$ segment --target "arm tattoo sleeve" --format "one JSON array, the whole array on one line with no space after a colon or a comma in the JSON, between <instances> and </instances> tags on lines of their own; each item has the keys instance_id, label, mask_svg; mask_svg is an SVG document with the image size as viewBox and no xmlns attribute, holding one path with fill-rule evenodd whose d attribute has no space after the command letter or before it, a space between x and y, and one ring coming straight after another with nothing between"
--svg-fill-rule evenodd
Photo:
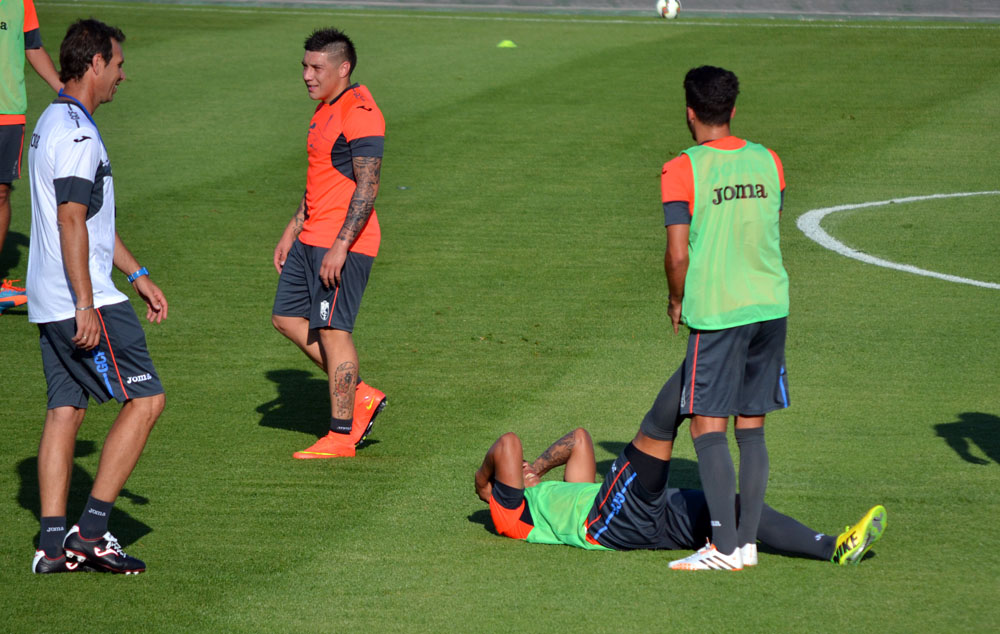
<instances>
[{"instance_id":1,"label":"arm tattoo sleeve","mask_svg":"<svg viewBox=\"0 0 1000 634\"><path fill-rule=\"evenodd\" d=\"M305 193L299 206L293 216L293 223L294 235L298 236L301 232L303 228L304 222L308 217L308 212L306 203Z\"/></svg>"},{"instance_id":2,"label":"arm tattoo sleeve","mask_svg":"<svg viewBox=\"0 0 1000 634\"><path fill-rule=\"evenodd\" d=\"M541 475L558 466L565 464L568 460L571 454L575 444L574 436L573 432L569 432L554 443L547 449L534 461L533 466L538 474Z\"/></svg>"},{"instance_id":3,"label":"arm tattoo sleeve","mask_svg":"<svg viewBox=\"0 0 1000 634\"><path fill-rule=\"evenodd\" d=\"M379 186L380 176L381 158L375 157L354 157L353 166L356 184L356 189L352 197L345 220L337 239L342 240L352 244L367 223L372 211Z\"/></svg>"}]
</instances>

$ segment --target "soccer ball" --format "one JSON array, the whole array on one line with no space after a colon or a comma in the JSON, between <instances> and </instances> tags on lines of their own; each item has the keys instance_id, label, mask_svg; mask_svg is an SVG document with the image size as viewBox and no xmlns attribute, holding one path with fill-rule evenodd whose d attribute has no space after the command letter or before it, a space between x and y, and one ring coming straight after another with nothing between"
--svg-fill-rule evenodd
<instances>
[{"instance_id":1,"label":"soccer ball","mask_svg":"<svg viewBox=\"0 0 1000 634\"><path fill-rule=\"evenodd\" d=\"M667 19L675 19L677 16L681 8L681 4L679 0L658 0L656 4L656 11L658 16Z\"/></svg>"}]
</instances>

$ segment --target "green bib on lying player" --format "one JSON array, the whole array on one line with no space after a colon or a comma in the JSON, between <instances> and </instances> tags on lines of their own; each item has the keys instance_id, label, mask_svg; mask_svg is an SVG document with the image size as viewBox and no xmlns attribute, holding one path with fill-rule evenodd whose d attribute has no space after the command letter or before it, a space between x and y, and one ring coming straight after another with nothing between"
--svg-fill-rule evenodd
<instances>
[{"instance_id":1,"label":"green bib on lying player","mask_svg":"<svg viewBox=\"0 0 1000 634\"><path fill-rule=\"evenodd\" d=\"M749 142L737 150L722 150L706 146L695 146L683 151L691 160L694 184L694 200L689 241L689 266L686 276L682 312L683 320L689 327L700 330L718 330L785 317L789 314L788 277L782 264L779 230L781 199L780 181L774 158L765 146Z\"/></svg>"},{"instance_id":2,"label":"green bib on lying player","mask_svg":"<svg viewBox=\"0 0 1000 634\"><path fill-rule=\"evenodd\" d=\"M530 510L534 526L526 538L528 542L546 544L563 544L591 550L610 550L603 546L587 541L585 522L602 485L598 483L571 483L555 481L548 481L525 489L524 494Z\"/></svg>"}]
</instances>

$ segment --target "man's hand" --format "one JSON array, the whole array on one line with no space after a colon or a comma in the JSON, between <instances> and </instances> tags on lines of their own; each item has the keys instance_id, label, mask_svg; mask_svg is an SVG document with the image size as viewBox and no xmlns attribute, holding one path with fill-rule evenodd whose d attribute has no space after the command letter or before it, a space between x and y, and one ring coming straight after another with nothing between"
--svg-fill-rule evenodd
<instances>
[{"instance_id":1,"label":"man's hand","mask_svg":"<svg viewBox=\"0 0 1000 634\"><path fill-rule=\"evenodd\" d=\"M157 285L150 280L148 275L144 275L135 280L133 287L147 305L147 313L146 317L149 322L160 324L163 319L167 318L168 309L168 305L164 295Z\"/></svg>"},{"instance_id":2,"label":"man's hand","mask_svg":"<svg viewBox=\"0 0 1000 634\"><path fill-rule=\"evenodd\" d=\"M669 301L667 312L673 327L674 334L678 334L681 322L682 300L675 300L672 296Z\"/></svg>"},{"instance_id":3,"label":"man's hand","mask_svg":"<svg viewBox=\"0 0 1000 634\"><path fill-rule=\"evenodd\" d=\"M76 320L76 333L71 341L82 350L91 351L99 345L100 335L99 321L95 309L91 307L86 310L80 311L76 311L75 322Z\"/></svg>"},{"instance_id":4,"label":"man's hand","mask_svg":"<svg viewBox=\"0 0 1000 634\"><path fill-rule=\"evenodd\" d=\"M273 261L275 267L280 276L285 262L294 242L303 229L304 223L308 215L308 210L306 202L306 194L304 193L301 201L296 211L286 227L281 237L278 242L274 252Z\"/></svg>"},{"instance_id":5,"label":"man's hand","mask_svg":"<svg viewBox=\"0 0 1000 634\"><path fill-rule=\"evenodd\" d=\"M286 231L282 236L277 245L274 251L273 262L275 268L279 274L281 273L285 262L293 244L295 239L293 235L290 234Z\"/></svg>"},{"instance_id":6,"label":"man's hand","mask_svg":"<svg viewBox=\"0 0 1000 634\"><path fill-rule=\"evenodd\" d=\"M347 243L338 239L325 255L322 261L319 273L320 279L327 288L332 288L340 285L342 270L347 258L348 248Z\"/></svg>"},{"instance_id":7,"label":"man's hand","mask_svg":"<svg viewBox=\"0 0 1000 634\"><path fill-rule=\"evenodd\" d=\"M540 483L540 479L538 474L535 470L532 464L522 460L522 473L525 487L533 487Z\"/></svg>"}]
</instances>

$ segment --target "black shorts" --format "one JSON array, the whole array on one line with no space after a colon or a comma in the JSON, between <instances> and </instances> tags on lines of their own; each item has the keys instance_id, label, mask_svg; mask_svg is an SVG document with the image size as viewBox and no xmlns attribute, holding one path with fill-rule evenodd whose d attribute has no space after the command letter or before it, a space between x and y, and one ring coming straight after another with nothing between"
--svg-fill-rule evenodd
<instances>
[{"instance_id":1,"label":"black shorts","mask_svg":"<svg viewBox=\"0 0 1000 634\"><path fill-rule=\"evenodd\" d=\"M785 367L785 343L787 327L787 317L720 330L692 330L689 338L683 378L684 382L680 404L681 414L726 417L739 415L757 416L790 406L787 373Z\"/></svg>"},{"instance_id":2,"label":"black shorts","mask_svg":"<svg viewBox=\"0 0 1000 634\"><path fill-rule=\"evenodd\" d=\"M71 342L76 333L75 318L39 324L41 353L47 385L48 409L67 406L85 409L90 397L100 404L113 398L120 402L160 394L164 391L147 349L144 332L129 302L125 301L96 309L100 323L100 344L92 350L84 351Z\"/></svg>"},{"instance_id":3,"label":"black shorts","mask_svg":"<svg viewBox=\"0 0 1000 634\"><path fill-rule=\"evenodd\" d=\"M280 275L272 315L308 318L310 329L329 328L352 332L374 260L373 257L349 251L341 275L341 284L332 288L326 287L318 277L323 258L330 249L303 244L297 239L290 250Z\"/></svg>"},{"instance_id":4,"label":"black shorts","mask_svg":"<svg viewBox=\"0 0 1000 634\"><path fill-rule=\"evenodd\" d=\"M21 124L0 126L0 183L9 184L20 178L21 162L25 125Z\"/></svg>"},{"instance_id":5,"label":"black shorts","mask_svg":"<svg viewBox=\"0 0 1000 634\"><path fill-rule=\"evenodd\" d=\"M678 489L663 488L657 493L652 494L643 487L632 464L623 453L613 464L597 496L587 519L587 531L589 536L602 545L616 550L655 549L689 549L697 536L685 504L686 499ZM705 545L703 540L696 548Z\"/></svg>"}]
</instances>

